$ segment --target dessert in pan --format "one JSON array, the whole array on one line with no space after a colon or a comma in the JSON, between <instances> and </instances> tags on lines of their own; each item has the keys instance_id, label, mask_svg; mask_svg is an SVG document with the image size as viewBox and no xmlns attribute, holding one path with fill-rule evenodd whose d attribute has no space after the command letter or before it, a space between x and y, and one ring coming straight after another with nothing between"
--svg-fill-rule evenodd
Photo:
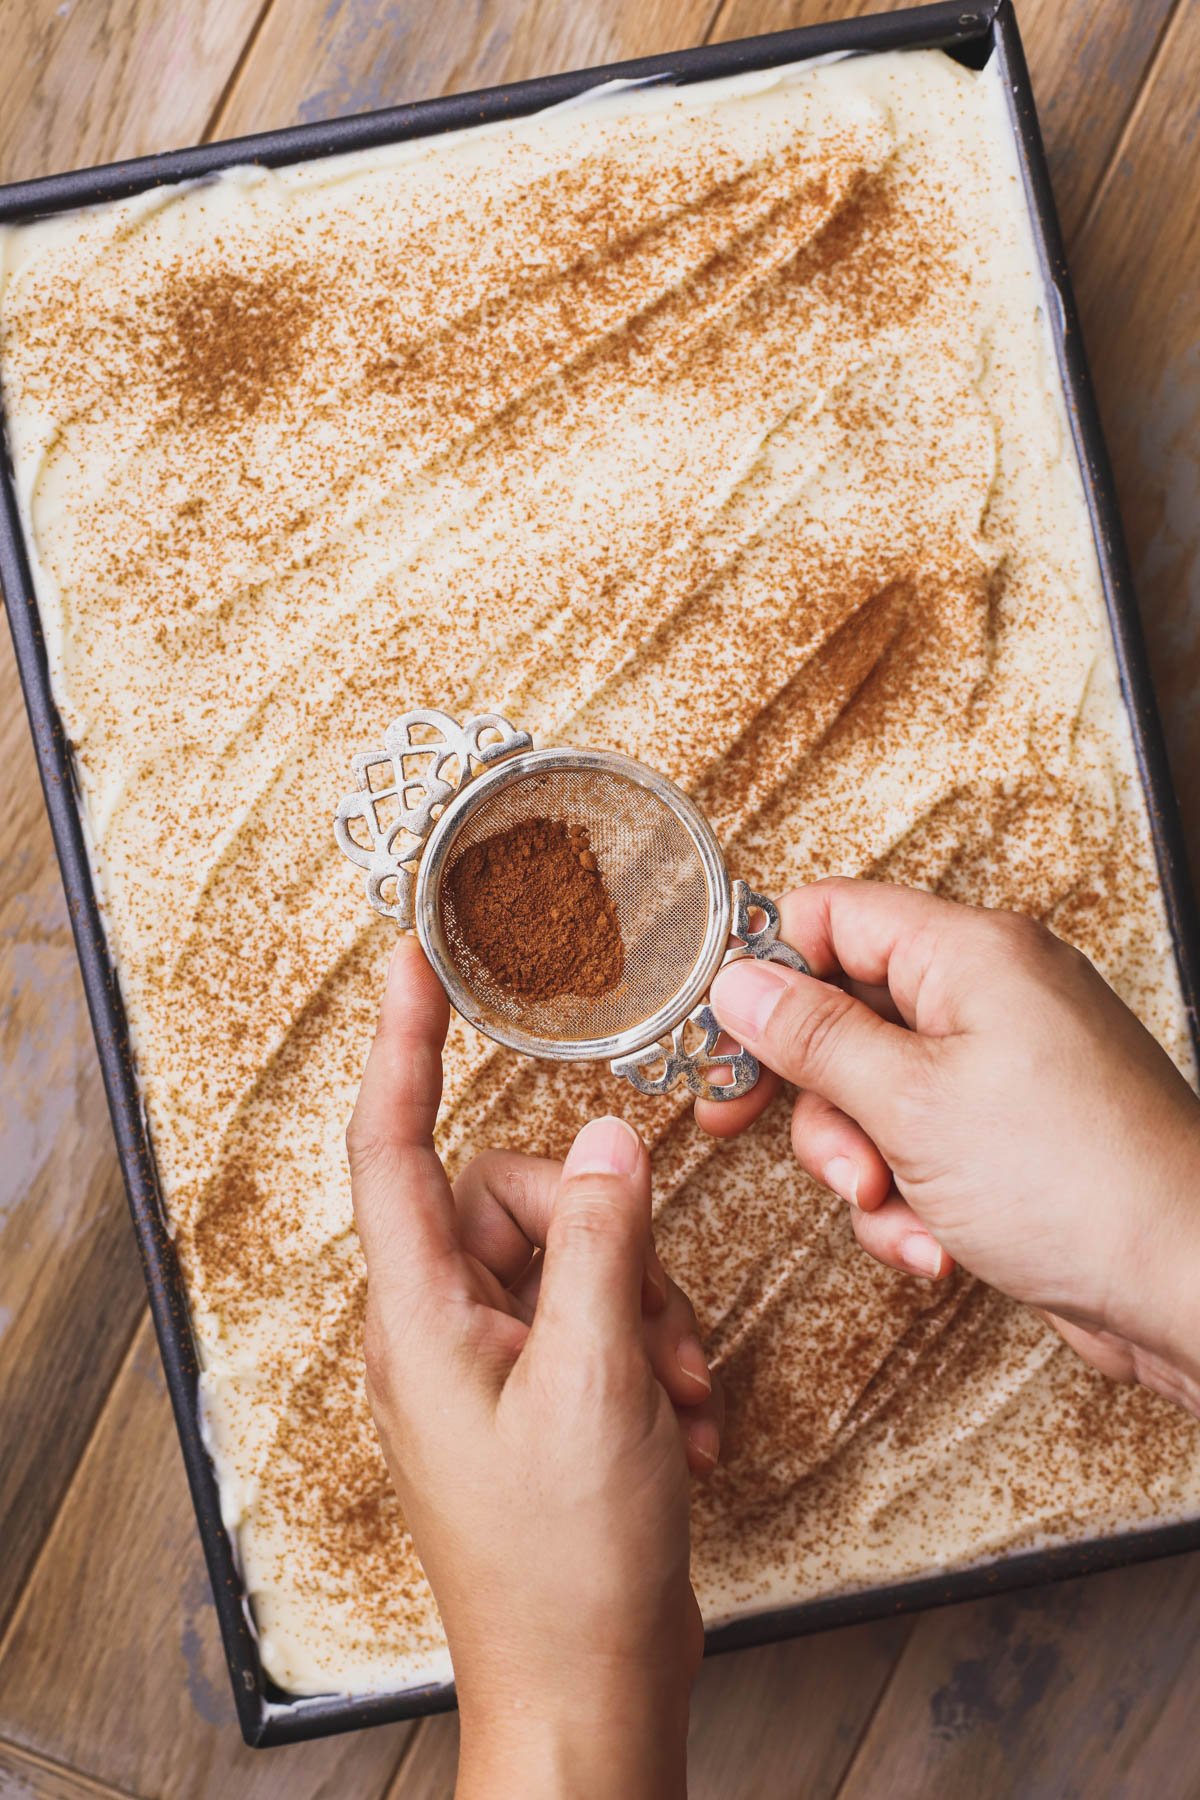
<instances>
[{"instance_id":1,"label":"dessert in pan","mask_svg":"<svg viewBox=\"0 0 1200 1800\"><path fill-rule=\"evenodd\" d=\"M257 167L4 231L0 374L21 514L58 704L73 746L91 854L200 1352L205 1427L269 1675L289 1694L394 1690L449 1674L436 1614L393 1497L364 1401L359 1350L364 1287L341 1144L396 925L368 909L329 831L351 756L417 704L517 720L541 744L620 751L662 771L709 819L732 870L762 896L826 873L872 873L1038 914L1083 948L1191 1073L1182 1002L999 74L914 50L687 86L623 89L513 123L271 171ZM1200 1511L1200 1429L1147 1393L1107 1387L1031 1316L961 1275L933 1289L865 1262L838 1205L796 1172L782 1102L735 1144L701 1138L685 1087L621 1099L654 1148L660 1251L694 1299L731 1400L727 1462L694 1501L694 1579L709 1623ZM457 1020L450 1041L441 1146L452 1169L489 1144L562 1152L580 1119L614 1102L605 1065L521 1059Z\"/></svg>"},{"instance_id":2,"label":"dessert in pan","mask_svg":"<svg viewBox=\"0 0 1200 1800\"><path fill-rule=\"evenodd\" d=\"M339 804L333 831L343 853L366 872L366 897L375 910L415 933L459 1014L501 1045L553 1060L600 1060L643 1093L666 1094L683 1079L695 1096L725 1102L747 1093L761 1074L757 1058L723 1034L706 992L722 964L751 956L809 973L805 958L780 939L780 915L773 901L730 878L711 827L681 789L653 770L616 753L568 749L533 751L529 735L492 713L462 724L435 710L417 708L392 721L382 746L354 756L355 786Z\"/></svg>"}]
</instances>

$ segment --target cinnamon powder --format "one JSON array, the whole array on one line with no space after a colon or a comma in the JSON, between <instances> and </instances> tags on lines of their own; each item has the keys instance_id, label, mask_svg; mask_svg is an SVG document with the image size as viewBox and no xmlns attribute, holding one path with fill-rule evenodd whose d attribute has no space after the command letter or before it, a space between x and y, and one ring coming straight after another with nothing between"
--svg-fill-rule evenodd
<instances>
[{"instance_id":1,"label":"cinnamon powder","mask_svg":"<svg viewBox=\"0 0 1200 1800\"><path fill-rule=\"evenodd\" d=\"M453 864L445 884L453 913L453 935L505 993L531 1001L545 1001L567 995L596 998L616 988L624 971L624 948L614 906L584 827L538 816L471 844Z\"/></svg>"},{"instance_id":2,"label":"cinnamon powder","mask_svg":"<svg viewBox=\"0 0 1200 1800\"><path fill-rule=\"evenodd\" d=\"M252 1347L260 1380L212 1385L226 1421L221 1476L252 1484L244 1537L301 1649L340 1671L373 1638L375 1669L403 1667L440 1646L436 1616L390 1488L361 1390L363 1276L348 1225L350 1200L337 1138L359 1079L391 935L377 920L345 951L340 867L327 880L329 773L400 688L458 696L484 641L497 694L523 693L523 718L569 722L588 741L624 741L688 789L766 892L839 869L1040 913L1148 997L1162 928L1140 809L1095 807L1086 755L1106 734L1054 712L1057 676L1023 675L1022 641L1061 642L1064 585L1022 526L1020 481L964 536L963 418L894 384L843 377L917 357L948 369L986 321L987 281L964 255L955 196L979 188L970 157L949 184L916 143L880 165L854 124L832 137L802 130L771 164L704 127L672 168L635 119L614 155L602 134L546 180L479 193L468 172L415 224L403 170L376 171L355 206L203 220L209 189L178 192L179 258L134 221L97 265L92 236L4 288L6 398L59 423L90 478L75 494L62 571L71 595L71 705L91 719L84 783L138 768L137 806L104 813L113 910L168 1204L200 1321L220 1317L226 1343ZM895 1575L931 1536L952 1559L991 1483L993 1541L1018 1544L1057 1520L1140 1516L1171 1470L1180 1492L1195 1466L1194 1428L1143 1392L1100 1388L994 1294L915 1296L902 1277L865 1265L840 1214L794 1173L784 1101L720 1156L695 1132L687 1095L654 1099L622 1088L622 1107L654 1146L661 1248L696 1305L730 1400L730 1458L694 1501L693 1538L701 1591L759 1593L769 1570L827 1592L870 1557ZM580 1120L613 1104L604 1066L538 1063L451 1045L443 1143L454 1173L483 1144L563 1155ZM423 472L480 501L452 555L406 560L404 605L390 563L360 583L375 538L407 545ZM772 448L818 425L861 483L835 535L781 484ZM742 443L751 429L765 450L714 519L703 471L684 481L670 445ZM189 905L165 908L139 851L185 832L202 882ZM263 852L280 792L305 835L289 884ZM922 1493L888 1509L895 1455L923 1461ZM598 936L540 915L534 940L582 953ZM330 655L336 698L313 703L314 642ZM612 469L612 506L579 507L578 492ZM951 1455L966 1405L979 1407L968 1463ZM1024 464L995 364L1001 441ZM597 461L631 404L642 427ZM379 474L378 511L363 508L362 470ZM828 397L811 425L795 397ZM229 839L219 825L230 802L244 823ZM1017 1435L1039 1451L1013 1470Z\"/></svg>"}]
</instances>

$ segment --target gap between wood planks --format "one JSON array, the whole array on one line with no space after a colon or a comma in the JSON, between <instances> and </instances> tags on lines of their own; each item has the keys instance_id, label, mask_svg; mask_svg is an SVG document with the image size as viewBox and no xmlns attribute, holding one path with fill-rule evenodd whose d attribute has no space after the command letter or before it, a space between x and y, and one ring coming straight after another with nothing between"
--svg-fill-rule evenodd
<instances>
[{"instance_id":1,"label":"gap between wood planks","mask_svg":"<svg viewBox=\"0 0 1200 1800\"><path fill-rule=\"evenodd\" d=\"M13 1596L7 1617L0 1619L0 1660L4 1656L25 1602L60 1519L87 1460L113 1394L130 1361L143 1326L149 1317L148 1303L144 1301L136 1313L128 1338L70 1475L48 1520L39 1546L29 1565L22 1583ZM262 4L240 48L232 60L229 71L200 136L199 142L209 142L217 132L239 78L252 56L275 0L262 0ZM117 1792L97 1786L97 1793Z\"/></svg>"},{"instance_id":2,"label":"gap between wood planks","mask_svg":"<svg viewBox=\"0 0 1200 1800\"><path fill-rule=\"evenodd\" d=\"M865 1714L860 1728L847 1755L830 1800L836 1800L842 1793L862 1750L863 1746L888 1693L908 1652L917 1628L925 1614L917 1613L911 1617L910 1627L902 1645L895 1655L890 1669L880 1686L873 1703Z\"/></svg>"},{"instance_id":3,"label":"gap between wood planks","mask_svg":"<svg viewBox=\"0 0 1200 1800\"><path fill-rule=\"evenodd\" d=\"M1146 100L1156 82L1160 66L1170 53L1170 40L1183 16L1184 0L1174 0L1161 25L1138 87L1131 100L1110 152L1097 175L1086 204L1082 209L1079 226L1074 235L1074 242L1082 242L1089 232L1102 204L1110 181L1126 146L1139 126Z\"/></svg>"},{"instance_id":4,"label":"gap between wood planks","mask_svg":"<svg viewBox=\"0 0 1200 1800\"><path fill-rule=\"evenodd\" d=\"M267 19L275 4L275 0L262 0L262 4L232 65L202 132L200 142L209 142L219 134L221 122L227 111L235 89L257 46Z\"/></svg>"},{"instance_id":5,"label":"gap between wood planks","mask_svg":"<svg viewBox=\"0 0 1200 1800\"><path fill-rule=\"evenodd\" d=\"M1183 0L1174 0L1163 22L1137 88L1109 152L1103 162L1081 214L1081 222L1074 236L1076 245L1085 240L1099 211L1114 171L1128 143L1137 129L1160 68L1170 51L1170 40L1182 15ZM927 1614L914 1616L913 1628L895 1659L857 1736L842 1771L833 1799L844 1792L859 1758L871 1726L894 1682L920 1623Z\"/></svg>"},{"instance_id":6,"label":"gap between wood planks","mask_svg":"<svg viewBox=\"0 0 1200 1800\"><path fill-rule=\"evenodd\" d=\"M1182 15L1182 0L1172 0L1134 95L1084 205L1075 241L1082 241L1092 228L1120 159L1138 127ZM91 1454L95 1436L115 1388L126 1370L149 1310L144 1304L137 1316L109 1388L54 1512L0 1637L0 1657L4 1655L16 1623L62 1513ZM236 88L253 55L277 0L264 0L235 58L199 139L206 143L218 137ZM131 1800L127 1793L85 1776L72 1769L0 1740L0 1754L74 1784L83 1792L112 1800ZM841 1794L858 1761L865 1738L894 1681L921 1619L916 1618L858 1732L835 1790ZM422 1720L404 1745L386 1784L386 1794L402 1794L404 1774L429 1728L429 1721ZM711 42L734 0L715 0L698 43Z\"/></svg>"},{"instance_id":7,"label":"gap between wood planks","mask_svg":"<svg viewBox=\"0 0 1200 1800\"><path fill-rule=\"evenodd\" d=\"M150 1312L145 1302L136 1314L128 1339L69 1478L61 1494L0 1634L0 1660L5 1654L43 1560L54 1539L56 1527L84 1471L112 1395L128 1367ZM206 143L218 138L237 85L251 61L276 0L264 0L231 66L198 141ZM66 1766L13 1749L23 1761L76 1780L88 1792L118 1800L131 1800L122 1791L83 1777ZM389 1794L398 1791L404 1772L419 1742L427 1733L429 1721L421 1720L403 1747L383 1790ZM698 42L710 43L727 0L715 0Z\"/></svg>"},{"instance_id":8,"label":"gap between wood planks","mask_svg":"<svg viewBox=\"0 0 1200 1800\"><path fill-rule=\"evenodd\" d=\"M127 1789L117 1788L66 1764L14 1743L5 1738L0 1738L0 1778L7 1771L15 1771L20 1777L28 1773L31 1780L38 1776L48 1777L66 1792L94 1797L98 1800L140 1800ZM34 1794L42 1790L30 1789Z\"/></svg>"},{"instance_id":9,"label":"gap between wood planks","mask_svg":"<svg viewBox=\"0 0 1200 1800\"><path fill-rule=\"evenodd\" d=\"M733 4L733 0L717 0L703 39L703 43L708 43L720 24L725 14Z\"/></svg>"},{"instance_id":10,"label":"gap between wood planks","mask_svg":"<svg viewBox=\"0 0 1200 1800\"><path fill-rule=\"evenodd\" d=\"M58 1523L83 1471L116 1388L132 1359L144 1325L150 1317L148 1302L144 1302L136 1315L130 1335L117 1363L108 1389L98 1407L75 1464L49 1519L40 1542L26 1572L25 1579L13 1597L11 1608L0 1632L0 1664L3 1661L42 1562L53 1540ZM0 1745L8 1741L0 1739Z\"/></svg>"}]
</instances>

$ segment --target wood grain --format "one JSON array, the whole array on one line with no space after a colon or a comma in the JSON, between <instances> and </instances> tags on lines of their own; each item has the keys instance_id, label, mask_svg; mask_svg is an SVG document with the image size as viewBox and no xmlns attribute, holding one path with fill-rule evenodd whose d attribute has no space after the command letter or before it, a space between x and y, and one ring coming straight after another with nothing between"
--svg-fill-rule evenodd
<instances>
[{"instance_id":1,"label":"wood grain","mask_svg":"<svg viewBox=\"0 0 1200 1800\"><path fill-rule=\"evenodd\" d=\"M8 1615L87 1437L144 1302L141 1272L129 1224L67 917L22 709L10 707L0 726L0 757L21 776L8 798L2 829L8 853L0 857L0 961L6 992L0 1032L0 1081L7 1098L0 1135L0 1541L0 1628ZM6 635L4 672L15 683Z\"/></svg>"},{"instance_id":2,"label":"wood grain","mask_svg":"<svg viewBox=\"0 0 1200 1800\"><path fill-rule=\"evenodd\" d=\"M530 0L529 5L486 0L471 5L415 7L406 0L335 0L320 9L274 6L233 87L220 129L227 136L298 121L309 121L532 76L666 50L702 40L716 8L716 0L601 0L563 5L560 0Z\"/></svg>"},{"instance_id":3,"label":"wood grain","mask_svg":"<svg viewBox=\"0 0 1200 1800\"><path fill-rule=\"evenodd\" d=\"M0 1252L0 1305L12 1313L0 1342L0 1611L25 1578L74 1465L79 1468L0 1652L0 1790L72 1797L107 1792L179 1796L346 1793L426 1800L452 1792L457 1724L448 1718L257 1756L240 1746L177 1448L148 1331L140 1328L89 1444L89 1433L140 1311L139 1289L63 915L5 643L0 660L0 754L15 777L0 825L0 955L6 959L5 1088L22 1099L0 1142L12 1211ZM698 1797L827 1793L851 1795L1130 1792L1191 1793L1192 1700L1199 1671L1186 1623L1197 1614L1200 1558L721 1659L703 1669L692 1723L692 1787ZM405 0L331 0L322 6L216 0L184 10L161 0L67 7L0 0L0 170L6 178L188 140L210 125L224 135L697 42L710 26L727 38L869 9L851 0L694 0L487 0L425 9ZM1200 172L1193 70L1200 65L1200 6L1166 0L1018 0L1139 575L1151 642L1181 777L1196 766L1200 556L1200 370L1194 293ZM1200 843L1200 795L1190 821Z\"/></svg>"},{"instance_id":4,"label":"wood grain","mask_svg":"<svg viewBox=\"0 0 1200 1800\"><path fill-rule=\"evenodd\" d=\"M0 1738L132 1794L220 1800L233 1793L241 1800L304 1800L336 1791L363 1800L382 1794L413 1726L399 1725L315 1743L255 1753L240 1741L205 1568L153 1337L148 1322L142 1326L0 1652Z\"/></svg>"},{"instance_id":5,"label":"wood grain","mask_svg":"<svg viewBox=\"0 0 1200 1800\"><path fill-rule=\"evenodd\" d=\"M1200 1559L1192 1557L1126 1570L966 1606L921 1619L841 1789L841 1800L872 1800L880 1794L921 1795L923 1800L959 1800L964 1794L1021 1795L1023 1800L1089 1800L1093 1795L1155 1795L1156 1800L1195 1800L1198 1770L1187 1727L1200 1674Z\"/></svg>"},{"instance_id":6,"label":"wood grain","mask_svg":"<svg viewBox=\"0 0 1200 1800\"><path fill-rule=\"evenodd\" d=\"M1118 0L1016 0L1018 19L1029 63L1065 236L1069 244L1131 108L1174 0L1140 0L1136 6L1122 6ZM911 0L724 0L712 35L723 40L865 14L901 10Z\"/></svg>"},{"instance_id":7,"label":"wood grain","mask_svg":"<svg viewBox=\"0 0 1200 1800\"><path fill-rule=\"evenodd\" d=\"M911 1620L892 1620L710 1660L703 1665L694 1689L689 1737L689 1792L692 1800L774 1800L781 1795L802 1795L808 1800L832 1796L914 1626ZM458 1743L456 1719L426 1720L398 1772L386 1800L452 1800Z\"/></svg>"},{"instance_id":8,"label":"wood grain","mask_svg":"<svg viewBox=\"0 0 1200 1800\"><path fill-rule=\"evenodd\" d=\"M886 1793L940 1795L1021 1793L1023 1797L1153 1793L1160 1800L1197 1794L1195 1750L1180 1722L1194 1703L1196 1620L1200 1612L1200 1555L922 1618L843 1789L846 1800ZM1110 162L1078 227L1071 255L1074 279L1118 483L1153 664L1195 867L1200 866L1200 797L1194 780L1200 749L1200 324L1195 275L1200 244L1200 7L1186 0L1175 11L1135 103L1126 110Z\"/></svg>"},{"instance_id":9,"label":"wood grain","mask_svg":"<svg viewBox=\"0 0 1200 1800\"><path fill-rule=\"evenodd\" d=\"M1200 876L1200 491L1200 161L1200 4L1182 0L1129 126L1073 253L1072 263L1084 330L1116 478L1146 634L1195 873Z\"/></svg>"},{"instance_id":10,"label":"wood grain","mask_svg":"<svg viewBox=\"0 0 1200 1800\"><path fill-rule=\"evenodd\" d=\"M694 1691L689 1742L690 1800L771 1800L780 1795L802 1795L811 1800L832 1796L914 1627L913 1621L893 1619L714 1659L703 1666Z\"/></svg>"},{"instance_id":11,"label":"wood grain","mask_svg":"<svg viewBox=\"0 0 1200 1800\"><path fill-rule=\"evenodd\" d=\"M412 1745L393 1778L385 1800L452 1800L456 1780L459 1739L457 1716L448 1715L422 1722Z\"/></svg>"},{"instance_id":12,"label":"wood grain","mask_svg":"<svg viewBox=\"0 0 1200 1800\"><path fill-rule=\"evenodd\" d=\"M0 1742L0 1794L7 1800L135 1800L122 1791L92 1780L64 1767L20 1751L11 1744Z\"/></svg>"},{"instance_id":13,"label":"wood grain","mask_svg":"<svg viewBox=\"0 0 1200 1800\"><path fill-rule=\"evenodd\" d=\"M5 773L0 828L0 1071L7 1100L0 1121L0 1543L0 1630L12 1607L135 1327L145 1301L8 634L0 631L0 763ZM43 0L0 0L0 181L157 149L202 135L236 64L260 0L209 0L183 10L167 0L92 0L80 7Z\"/></svg>"},{"instance_id":14,"label":"wood grain","mask_svg":"<svg viewBox=\"0 0 1200 1800\"><path fill-rule=\"evenodd\" d=\"M5 182L174 147L200 139L258 15L262 0L191 0L185 7L170 0L89 0L80 6L47 0L0 0L0 164Z\"/></svg>"}]
</instances>

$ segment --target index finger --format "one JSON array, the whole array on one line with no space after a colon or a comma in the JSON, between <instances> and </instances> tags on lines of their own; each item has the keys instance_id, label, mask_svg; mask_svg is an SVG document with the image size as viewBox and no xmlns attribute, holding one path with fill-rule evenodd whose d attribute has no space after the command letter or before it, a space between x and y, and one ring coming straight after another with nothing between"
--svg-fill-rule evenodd
<instances>
[{"instance_id":1,"label":"index finger","mask_svg":"<svg viewBox=\"0 0 1200 1800\"><path fill-rule=\"evenodd\" d=\"M918 1027L918 1002L938 947L950 933L959 939L979 912L921 890L886 883L844 878L828 878L790 892L779 901L781 935L804 955L814 975L824 980L839 974L864 987L888 991L905 1024Z\"/></svg>"},{"instance_id":2,"label":"index finger","mask_svg":"<svg viewBox=\"0 0 1200 1800\"><path fill-rule=\"evenodd\" d=\"M828 878L788 892L778 901L781 940L801 952L816 978L837 981L887 1021L916 1025L918 992L931 964L934 942L947 931L961 932L964 915L975 912L919 890L884 883L844 878ZM765 1066L753 1089L734 1101L697 1100L694 1114L700 1128L718 1138L738 1135L756 1121L778 1092L778 1078Z\"/></svg>"},{"instance_id":3,"label":"index finger","mask_svg":"<svg viewBox=\"0 0 1200 1800\"><path fill-rule=\"evenodd\" d=\"M442 1052L449 1021L449 1005L442 987L415 939L401 938L392 956L376 1031L346 1137L355 1217L371 1284L380 1297L421 1288L458 1253L456 1214L451 1189L434 1145L434 1131L442 1089Z\"/></svg>"}]
</instances>

